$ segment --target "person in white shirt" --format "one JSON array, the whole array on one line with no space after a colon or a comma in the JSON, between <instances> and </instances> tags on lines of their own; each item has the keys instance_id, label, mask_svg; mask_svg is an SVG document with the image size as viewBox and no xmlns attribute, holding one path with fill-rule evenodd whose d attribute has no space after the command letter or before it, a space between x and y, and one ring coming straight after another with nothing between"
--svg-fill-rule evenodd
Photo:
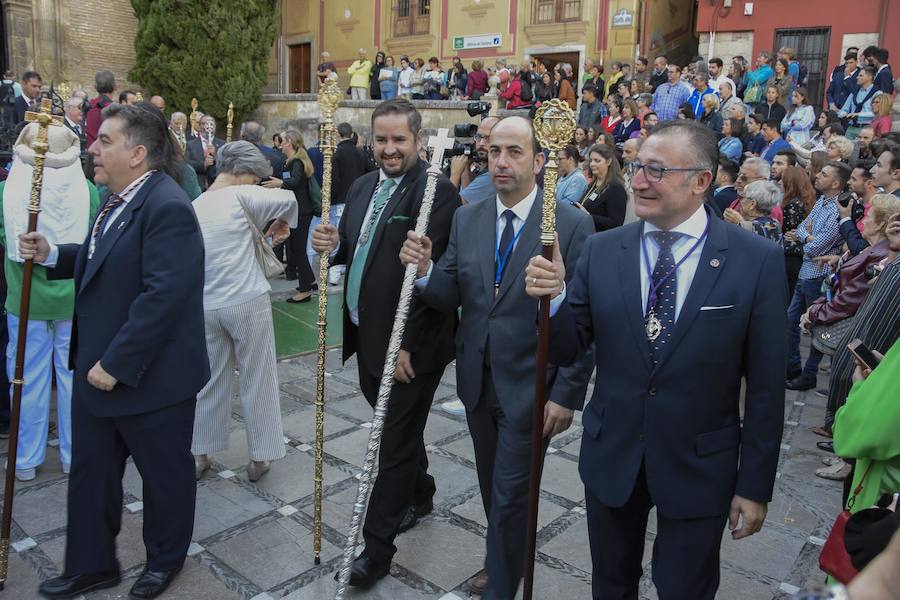
<instances>
[{"instance_id":1,"label":"person in white shirt","mask_svg":"<svg viewBox=\"0 0 900 600\"><path fill-rule=\"evenodd\" d=\"M403 56L400 61L399 86L398 92L400 97L408 99L412 99L412 78L416 71L411 67L408 56Z\"/></svg>"},{"instance_id":2,"label":"person in white shirt","mask_svg":"<svg viewBox=\"0 0 900 600\"><path fill-rule=\"evenodd\" d=\"M205 256L204 311L211 374L210 380L197 396L192 448L198 480L210 466L209 455L227 449L232 397L238 391L243 409L250 459L247 469L249 479L254 482L269 470L270 461L285 457L285 450L279 400L279 391L269 284L255 255L256 231L263 231L267 222L275 221L268 231L274 245L282 242L289 236L289 228L297 226L299 209L293 191L278 189L267 189L257 185L262 178L271 176L271 164L254 145L244 140L222 145L217 154L219 172L214 182L193 204L204 240ZM234 390L234 365L239 369L238 390Z\"/></svg>"},{"instance_id":3,"label":"person in white shirt","mask_svg":"<svg viewBox=\"0 0 900 600\"><path fill-rule=\"evenodd\" d=\"M719 92L721 85L726 82L730 84L732 97L735 93L736 88L733 80L726 75L723 69L723 61L719 58L713 57L708 62L709 80L708 84L710 88L717 92Z\"/></svg>"}]
</instances>

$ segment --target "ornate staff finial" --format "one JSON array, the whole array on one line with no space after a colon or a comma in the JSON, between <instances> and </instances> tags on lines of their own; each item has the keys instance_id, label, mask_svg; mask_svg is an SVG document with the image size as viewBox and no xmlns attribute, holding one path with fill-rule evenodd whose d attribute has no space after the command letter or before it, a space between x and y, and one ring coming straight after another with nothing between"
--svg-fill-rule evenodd
<instances>
[{"instance_id":1,"label":"ornate staff finial","mask_svg":"<svg viewBox=\"0 0 900 600\"><path fill-rule=\"evenodd\" d=\"M199 132L199 115L197 110L199 105L198 101L195 96L191 101L191 112L189 117L191 128L191 132Z\"/></svg>"},{"instance_id":2,"label":"ornate staff finial","mask_svg":"<svg viewBox=\"0 0 900 600\"><path fill-rule=\"evenodd\" d=\"M232 142L233 123L234 115L234 110L233 103L229 102L227 113L227 121L226 142Z\"/></svg>"},{"instance_id":3,"label":"ornate staff finial","mask_svg":"<svg viewBox=\"0 0 900 600\"><path fill-rule=\"evenodd\" d=\"M557 175L557 167L556 160L557 152L566 146L572 140L576 127L576 121L573 112L563 100L555 99L543 103L536 113L534 119L535 134L538 141L544 149L549 150L549 155L547 165L545 169L543 206L541 236L541 243L545 246L552 246L554 241L555 227L555 198Z\"/></svg>"}]
</instances>

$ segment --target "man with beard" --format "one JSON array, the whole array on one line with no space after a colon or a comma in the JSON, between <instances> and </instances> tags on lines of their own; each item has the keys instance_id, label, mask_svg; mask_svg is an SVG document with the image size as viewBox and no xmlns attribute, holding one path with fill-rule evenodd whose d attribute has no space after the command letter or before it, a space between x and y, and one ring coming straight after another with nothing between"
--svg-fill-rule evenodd
<instances>
[{"instance_id":1,"label":"man with beard","mask_svg":"<svg viewBox=\"0 0 900 600\"><path fill-rule=\"evenodd\" d=\"M875 137L875 130L870 126L861 127L857 137L857 143L859 151L858 160L875 160L875 157L872 155L871 144Z\"/></svg>"},{"instance_id":2,"label":"man with beard","mask_svg":"<svg viewBox=\"0 0 900 600\"><path fill-rule=\"evenodd\" d=\"M796 156L792 150L781 150L776 153L771 165L771 179L780 185L781 180L784 170L789 166L796 166Z\"/></svg>"},{"instance_id":3,"label":"man with beard","mask_svg":"<svg viewBox=\"0 0 900 600\"><path fill-rule=\"evenodd\" d=\"M397 258L408 231L414 228L424 194L427 165L418 158L418 146L422 143L421 116L409 100L398 98L382 102L372 113L374 155L381 168L357 179L348 191L345 210L339 226L318 224L311 236L314 251L332 253L331 264L347 264L343 314L343 360L357 355L360 386L368 404L375 406L405 268ZM395 550L394 538L433 510L434 480L427 472L428 465L423 436L427 416L445 366L452 360L455 315L441 313L413 299L401 346L379 453L378 475L374 483L363 530L365 548L352 567L349 585L368 588L388 574ZM439 256L447 245L452 217L460 202L457 191L445 177L439 177L428 229Z\"/></svg>"},{"instance_id":4,"label":"man with beard","mask_svg":"<svg viewBox=\"0 0 900 600\"><path fill-rule=\"evenodd\" d=\"M487 117L480 124L474 137L476 153L474 157L459 156L452 158L450 180L460 190L460 194L464 203L476 203L486 199L493 198L496 194L487 166L489 142L489 137L493 128L500 120L496 117Z\"/></svg>"}]
</instances>

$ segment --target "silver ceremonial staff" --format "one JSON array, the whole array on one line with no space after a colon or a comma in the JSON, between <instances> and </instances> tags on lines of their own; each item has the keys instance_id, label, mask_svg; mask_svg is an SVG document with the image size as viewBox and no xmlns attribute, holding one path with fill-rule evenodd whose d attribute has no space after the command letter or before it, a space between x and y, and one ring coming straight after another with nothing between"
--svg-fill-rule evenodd
<instances>
[{"instance_id":1,"label":"silver ceremonial staff","mask_svg":"<svg viewBox=\"0 0 900 600\"><path fill-rule=\"evenodd\" d=\"M319 274L317 363L316 370L316 403L314 477L314 562L317 566L321 561L322 502L323 476L325 365L328 289L329 253L323 252L320 257ZM320 87L317 98L323 121L320 131L320 144L323 155L322 211L321 222L325 225L329 224L330 201L332 178L332 159L335 148L335 139L334 116L343 95L334 79L326 79Z\"/></svg>"},{"instance_id":2,"label":"silver ceremonial staff","mask_svg":"<svg viewBox=\"0 0 900 600\"><path fill-rule=\"evenodd\" d=\"M362 468L356 501L354 505L334 599L343 600L346 591L355 554L362 515L364 514L370 497L373 471L380 447L382 434L400 348L404 333L416 277L417 265L412 263L406 267L379 388L370 435ZM422 202L415 226L416 233L422 236L426 233L445 150L452 147L453 141L448 135L448 129L440 129L437 136L429 138L429 145L433 151Z\"/></svg>"}]
</instances>

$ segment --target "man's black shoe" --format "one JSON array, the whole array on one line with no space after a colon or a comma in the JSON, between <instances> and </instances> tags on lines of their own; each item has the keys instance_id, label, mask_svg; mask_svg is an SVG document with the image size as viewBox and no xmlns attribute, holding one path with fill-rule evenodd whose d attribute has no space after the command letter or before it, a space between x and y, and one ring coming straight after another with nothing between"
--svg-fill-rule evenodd
<instances>
[{"instance_id":1,"label":"man's black shoe","mask_svg":"<svg viewBox=\"0 0 900 600\"><path fill-rule=\"evenodd\" d=\"M46 598L59 599L70 598L78 596L89 591L113 587L120 583L120 574L117 570L91 574L54 577L41 583L38 590L40 595Z\"/></svg>"},{"instance_id":2,"label":"man's black shoe","mask_svg":"<svg viewBox=\"0 0 900 600\"><path fill-rule=\"evenodd\" d=\"M802 373L801 375L786 382L787 389L797 391L805 391L813 389L816 387L816 378Z\"/></svg>"},{"instance_id":3,"label":"man's black shoe","mask_svg":"<svg viewBox=\"0 0 900 600\"><path fill-rule=\"evenodd\" d=\"M433 500L428 500L427 502L409 507L398 529L398 534L401 534L413 528L417 523L419 518L423 517L429 514L433 511Z\"/></svg>"},{"instance_id":4,"label":"man's black shoe","mask_svg":"<svg viewBox=\"0 0 900 600\"><path fill-rule=\"evenodd\" d=\"M350 576L349 585L363 589L369 589L379 580L386 576L390 571L390 561L382 561L374 559L364 553L356 558L352 566ZM339 571L335 573L335 580L339 580Z\"/></svg>"},{"instance_id":5,"label":"man's black shoe","mask_svg":"<svg viewBox=\"0 0 900 600\"><path fill-rule=\"evenodd\" d=\"M815 444L820 449L834 454L834 446L832 441L822 441Z\"/></svg>"},{"instance_id":6,"label":"man's black shoe","mask_svg":"<svg viewBox=\"0 0 900 600\"><path fill-rule=\"evenodd\" d=\"M155 598L164 592L170 585L180 571L181 567L167 571L154 571L147 569L144 570L132 587L129 593L129 597L143 600Z\"/></svg>"},{"instance_id":7,"label":"man's black shoe","mask_svg":"<svg viewBox=\"0 0 900 600\"><path fill-rule=\"evenodd\" d=\"M792 380L802 375L802 367L787 367L786 372L786 381Z\"/></svg>"}]
</instances>

